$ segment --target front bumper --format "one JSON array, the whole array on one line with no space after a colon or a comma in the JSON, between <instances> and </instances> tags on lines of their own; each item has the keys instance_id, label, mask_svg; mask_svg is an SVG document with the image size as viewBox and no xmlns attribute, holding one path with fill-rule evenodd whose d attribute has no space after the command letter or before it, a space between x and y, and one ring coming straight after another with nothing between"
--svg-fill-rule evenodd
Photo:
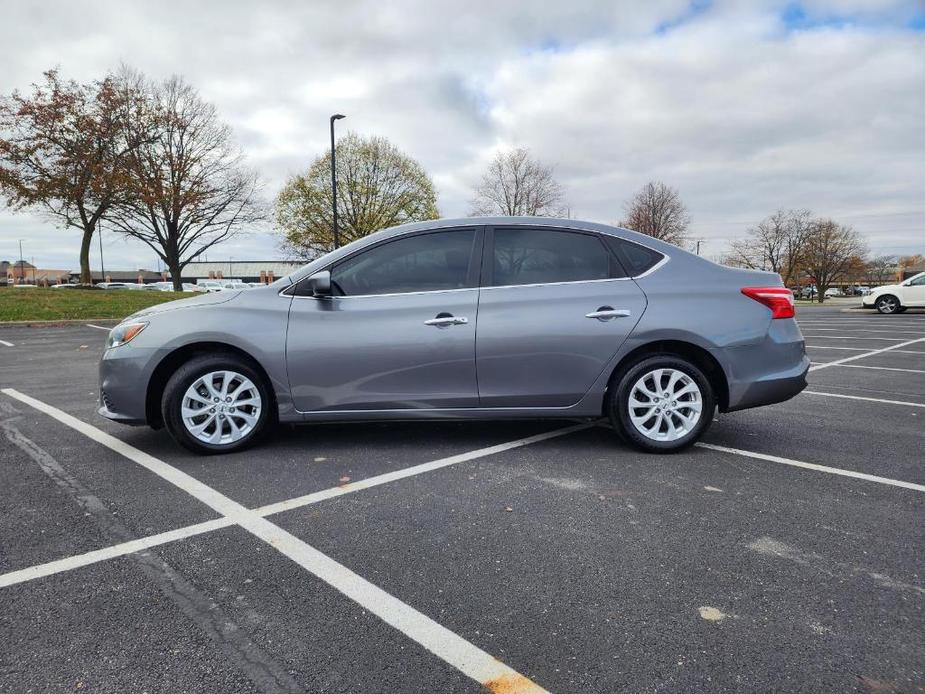
<instances>
[{"instance_id":1,"label":"front bumper","mask_svg":"<svg viewBox=\"0 0 925 694\"><path fill-rule=\"evenodd\" d=\"M135 348L129 344L105 351L99 365L100 403L98 414L111 420L130 425L147 424L146 407L146 394L156 350Z\"/></svg>"}]
</instances>

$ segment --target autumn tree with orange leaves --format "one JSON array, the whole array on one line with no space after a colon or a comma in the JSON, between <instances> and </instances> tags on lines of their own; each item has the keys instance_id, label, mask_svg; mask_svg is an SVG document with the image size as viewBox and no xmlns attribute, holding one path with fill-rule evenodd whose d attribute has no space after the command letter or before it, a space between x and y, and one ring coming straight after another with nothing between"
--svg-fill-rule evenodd
<instances>
[{"instance_id":1,"label":"autumn tree with orange leaves","mask_svg":"<svg viewBox=\"0 0 925 694\"><path fill-rule=\"evenodd\" d=\"M13 210L37 209L63 226L79 229L82 234L79 259L81 284L91 284L89 253L93 235L102 217L117 203L125 199L131 187L127 166L130 155L138 144L128 136L132 132L143 137L144 133L124 127L142 103L131 89L122 88L113 76L84 84L62 79L55 69L44 72L44 83L32 85L31 95L15 91L0 101L0 193Z\"/></svg>"}]
</instances>

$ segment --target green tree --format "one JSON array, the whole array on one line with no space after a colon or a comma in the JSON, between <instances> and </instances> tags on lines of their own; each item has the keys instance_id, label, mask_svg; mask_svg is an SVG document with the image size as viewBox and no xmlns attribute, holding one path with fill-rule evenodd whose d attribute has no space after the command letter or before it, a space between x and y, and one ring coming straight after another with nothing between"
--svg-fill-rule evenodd
<instances>
[{"instance_id":1,"label":"green tree","mask_svg":"<svg viewBox=\"0 0 925 694\"><path fill-rule=\"evenodd\" d=\"M336 158L338 225L341 243L348 243L376 231L403 223L439 218L434 185L421 165L381 137L364 138L350 132L336 143ZM295 257L312 258L333 250L332 200L330 152L314 159L307 173L291 176L275 199L275 220L282 234L284 248Z\"/></svg>"}]
</instances>

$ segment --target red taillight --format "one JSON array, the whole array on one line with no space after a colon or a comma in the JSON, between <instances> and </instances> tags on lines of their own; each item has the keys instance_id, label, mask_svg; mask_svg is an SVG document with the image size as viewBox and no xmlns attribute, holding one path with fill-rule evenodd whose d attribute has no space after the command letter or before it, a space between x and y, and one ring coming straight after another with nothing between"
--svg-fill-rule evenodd
<instances>
[{"instance_id":1,"label":"red taillight","mask_svg":"<svg viewBox=\"0 0 925 694\"><path fill-rule=\"evenodd\" d=\"M795 308L793 295L791 291L783 287L749 287L741 289L742 294L768 307L772 313L772 319L787 318L791 318L795 316Z\"/></svg>"}]
</instances>

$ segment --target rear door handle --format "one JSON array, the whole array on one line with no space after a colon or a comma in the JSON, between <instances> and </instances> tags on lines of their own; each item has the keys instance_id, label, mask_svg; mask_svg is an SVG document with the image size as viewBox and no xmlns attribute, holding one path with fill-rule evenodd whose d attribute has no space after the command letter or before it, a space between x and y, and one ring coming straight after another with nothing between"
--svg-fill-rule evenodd
<instances>
[{"instance_id":1,"label":"rear door handle","mask_svg":"<svg viewBox=\"0 0 925 694\"><path fill-rule=\"evenodd\" d=\"M468 324L468 317L443 316L439 316L425 321L424 324L429 326L446 327L453 325Z\"/></svg>"},{"instance_id":2,"label":"rear door handle","mask_svg":"<svg viewBox=\"0 0 925 694\"><path fill-rule=\"evenodd\" d=\"M614 309L609 306L602 306L597 310L586 314L585 317L605 321L620 317L627 317L631 315L631 311L627 309Z\"/></svg>"}]
</instances>

